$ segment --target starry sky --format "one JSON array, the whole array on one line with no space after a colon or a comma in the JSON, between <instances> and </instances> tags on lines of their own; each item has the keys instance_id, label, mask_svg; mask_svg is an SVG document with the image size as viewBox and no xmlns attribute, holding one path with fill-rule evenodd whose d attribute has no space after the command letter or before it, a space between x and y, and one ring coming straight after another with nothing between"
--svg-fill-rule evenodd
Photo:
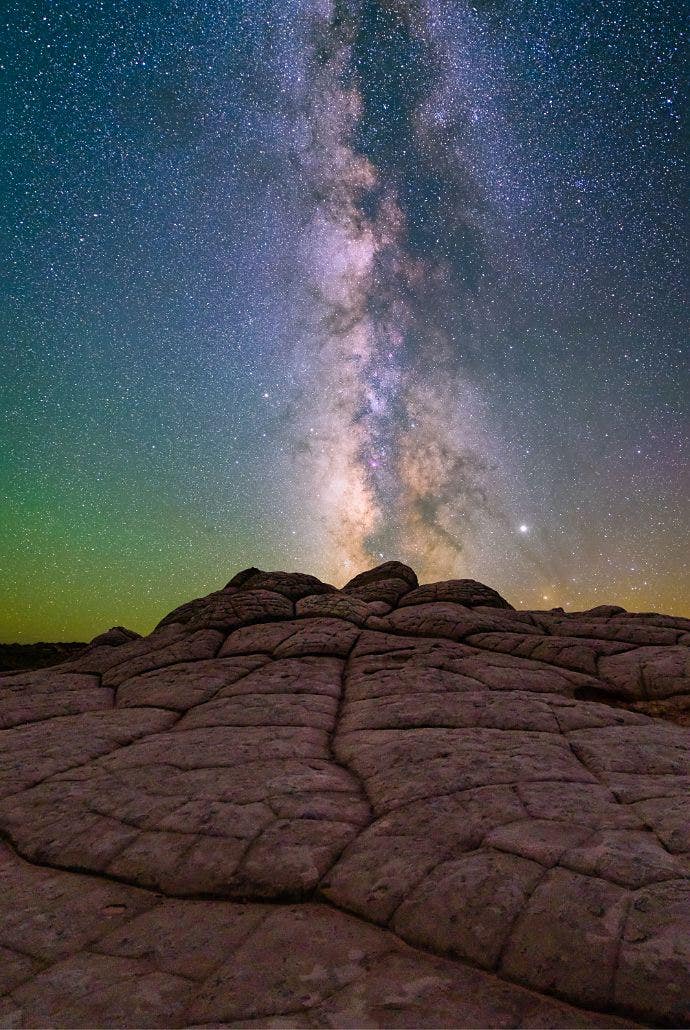
<instances>
[{"instance_id":1,"label":"starry sky","mask_svg":"<svg viewBox=\"0 0 690 1030\"><path fill-rule=\"evenodd\" d=\"M638 609L688 614L688 320L684 313L682 7L668 0L538 0L526 6L502 0L69 0L8 0L3 15L0 72L7 114L2 137L2 375L0 379L0 640L86 639L114 623L145 631L177 603L219 587L246 565L308 571L338 585L363 568L393 558L411 563L423 580L470 576L498 588L515 606L583 608L607 601Z\"/></svg>"}]
</instances>

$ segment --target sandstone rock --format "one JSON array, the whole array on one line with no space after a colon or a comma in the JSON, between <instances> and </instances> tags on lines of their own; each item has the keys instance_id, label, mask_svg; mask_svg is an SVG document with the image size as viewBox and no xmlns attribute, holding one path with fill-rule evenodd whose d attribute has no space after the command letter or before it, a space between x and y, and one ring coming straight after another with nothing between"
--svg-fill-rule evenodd
<instances>
[{"instance_id":1,"label":"sandstone rock","mask_svg":"<svg viewBox=\"0 0 690 1030\"><path fill-rule=\"evenodd\" d=\"M626 997L626 1008L640 1019L654 1021L658 1019L660 995L664 1000L663 1020L670 1025L686 1025L688 1020L687 1010L690 993L690 935L686 932L690 913L690 888L686 879L657 884L637 893L631 903L621 940L620 953L614 984L614 1004L622 997Z\"/></svg>"},{"instance_id":2,"label":"sandstone rock","mask_svg":"<svg viewBox=\"0 0 690 1030\"><path fill-rule=\"evenodd\" d=\"M367 623L368 628L380 631L435 638L443 638L459 642L475 634L491 634L495 631L505 631L511 642L517 627L511 612L505 615L500 609L486 609L481 613L462 605L444 601L417 604L399 608L387 616L370 618ZM542 643L540 631L529 622L519 625L520 632L533 635ZM508 646L508 651L512 654L513 648Z\"/></svg>"},{"instance_id":3,"label":"sandstone rock","mask_svg":"<svg viewBox=\"0 0 690 1030\"><path fill-rule=\"evenodd\" d=\"M226 589L231 588L246 590L265 590L279 593L291 600L296 601L304 597L309 597L336 592L336 587L321 582L316 577L300 573L270 572L264 572L255 568L250 568L236 575L227 585Z\"/></svg>"},{"instance_id":4,"label":"sandstone rock","mask_svg":"<svg viewBox=\"0 0 690 1030\"><path fill-rule=\"evenodd\" d=\"M180 606L144 639L116 627L55 668L0 677L0 832L7 844L0 846L0 1026L623 1026L632 1020L676 1026L690 1021L690 833L690 731L682 725L690 692L686 620L604 606L581 613L516 611L492 589L467 579L418 586L413 570L393 561L355 577L342 591L305 574L244 570L222 590Z\"/></svg>"},{"instance_id":5,"label":"sandstone rock","mask_svg":"<svg viewBox=\"0 0 690 1030\"><path fill-rule=\"evenodd\" d=\"M90 642L90 647L104 645L117 646L140 638L140 634L120 626L116 626L105 632L94 637Z\"/></svg>"},{"instance_id":6,"label":"sandstone rock","mask_svg":"<svg viewBox=\"0 0 690 1030\"><path fill-rule=\"evenodd\" d=\"M470 579L461 579L434 583L421 586L407 594L401 602L401 606L422 604L439 601L448 601L457 603L469 608L483 606L512 610L512 606L496 591L482 584Z\"/></svg>"},{"instance_id":7,"label":"sandstone rock","mask_svg":"<svg viewBox=\"0 0 690 1030\"><path fill-rule=\"evenodd\" d=\"M407 583L410 589L416 588L418 584L416 573L411 568L397 561L389 561L373 569L360 573L348 581L342 589L346 593L369 584L394 579L399 579Z\"/></svg>"},{"instance_id":8,"label":"sandstone rock","mask_svg":"<svg viewBox=\"0 0 690 1030\"><path fill-rule=\"evenodd\" d=\"M636 699L652 699L665 698L678 694L688 694L690 690L688 686L690 679L690 650L687 646L680 645L673 647L640 647L632 651L603 659L599 671L601 677L619 691L624 697Z\"/></svg>"},{"instance_id":9,"label":"sandstone rock","mask_svg":"<svg viewBox=\"0 0 690 1030\"><path fill-rule=\"evenodd\" d=\"M397 604L411 589L409 582L401 576L372 581L359 586L348 587L343 590L346 595L368 604L386 604L389 609Z\"/></svg>"},{"instance_id":10,"label":"sandstone rock","mask_svg":"<svg viewBox=\"0 0 690 1030\"><path fill-rule=\"evenodd\" d=\"M101 687L99 678L93 675L76 673L39 672L18 674L4 681L0 703L0 730L62 716L111 708L113 704L113 690Z\"/></svg>"},{"instance_id":11,"label":"sandstone rock","mask_svg":"<svg viewBox=\"0 0 690 1030\"><path fill-rule=\"evenodd\" d=\"M542 990L554 990L564 996L578 996L580 1003L596 1008L607 1008L613 1000L616 960L630 897L624 889L599 878L577 874L561 868L553 868L546 872L520 911L500 960L501 969L511 978Z\"/></svg>"}]
</instances>

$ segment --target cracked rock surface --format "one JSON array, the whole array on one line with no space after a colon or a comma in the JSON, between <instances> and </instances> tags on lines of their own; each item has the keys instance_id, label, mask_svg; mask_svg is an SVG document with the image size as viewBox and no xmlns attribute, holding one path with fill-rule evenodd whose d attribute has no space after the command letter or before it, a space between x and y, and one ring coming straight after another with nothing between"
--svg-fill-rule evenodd
<instances>
[{"instance_id":1,"label":"cracked rock surface","mask_svg":"<svg viewBox=\"0 0 690 1030\"><path fill-rule=\"evenodd\" d=\"M516 611L492 589L467 579L419 586L413 570L392 561L358 576L341 590L302 574L245 570L221 590L177 608L146 638L106 635L60 666L0 678L0 1026L480 1026L501 1027L687 1025L690 1020L690 620L604 606L582 613Z\"/></svg>"}]
</instances>

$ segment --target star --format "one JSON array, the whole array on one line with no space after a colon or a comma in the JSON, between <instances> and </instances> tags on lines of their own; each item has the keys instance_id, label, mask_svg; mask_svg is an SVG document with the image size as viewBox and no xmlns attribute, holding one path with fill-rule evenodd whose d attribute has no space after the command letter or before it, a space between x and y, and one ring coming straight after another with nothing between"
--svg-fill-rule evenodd
<instances>
[{"instance_id":1,"label":"star","mask_svg":"<svg viewBox=\"0 0 690 1030\"><path fill-rule=\"evenodd\" d=\"M8 171L0 228L9 255L3 289L3 532L0 538L0 639L86 639L116 622L144 631L189 594L189 581L210 592L222 570L251 566L304 568L336 583L386 556L411 563L423 582L473 576L528 604L541 602L544 569L561 571L548 596L558 606L576 569L579 606L605 600L684 615L690 608L685 550L690 516L681 496L687 440L687 399L681 390L690 328L683 300L683 146L678 122L683 23L680 5L609 0L575 8L565 0L538 0L532 5L373 3L224 3L135 5L126 20L116 4L35 4L10 0L4 21L6 125L0 144Z\"/></svg>"}]
</instances>

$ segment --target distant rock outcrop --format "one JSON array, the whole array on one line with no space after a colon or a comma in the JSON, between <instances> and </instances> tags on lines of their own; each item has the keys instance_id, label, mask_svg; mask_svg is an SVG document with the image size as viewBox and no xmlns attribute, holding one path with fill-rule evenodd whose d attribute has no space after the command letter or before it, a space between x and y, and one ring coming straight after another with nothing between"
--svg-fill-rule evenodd
<instances>
[{"instance_id":1,"label":"distant rock outcrop","mask_svg":"<svg viewBox=\"0 0 690 1030\"><path fill-rule=\"evenodd\" d=\"M140 634L120 626L116 626L94 637L88 646L91 648L105 645L114 646L118 646L140 638Z\"/></svg>"},{"instance_id":2,"label":"distant rock outcrop","mask_svg":"<svg viewBox=\"0 0 690 1030\"><path fill-rule=\"evenodd\" d=\"M117 628L95 639L83 652L54 668L0 677L0 1026L72 1026L489 1027L683 1025L690 1021L690 702L690 620L603 606L585 612L517 611L495 591L470 579L419 585L411 568L392 561L353 578L341 591L310 576L248 569L224 588L176 609L145 639Z\"/></svg>"},{"instance_id":3,"label":"distant rock outcrop","mask_svg":"<svg viewBox=\"0 0 690 1030\"><path fill-rule=\"evenodd\" d=\"M117 645L139 638L139 634L122 627L115 627L95 637L90 643L76 642L59 643L0 644L0 673L43 668L55 665L75 657L88 648L105 644Z\"/></svg>"},{"instance_id":4,"label":"distant rock outcrop","mask_svg":"<svg viewBox=\"0 0 690 1030\"><path fill-rule=\"evenodd\" d=\"M41 668L57 664L70 658L81 652L87 645L82 642L67 642L63 643L43 642L26 644L13 643L5 644L0 644L0 673Z\"/></svg>"}]
</instances>

